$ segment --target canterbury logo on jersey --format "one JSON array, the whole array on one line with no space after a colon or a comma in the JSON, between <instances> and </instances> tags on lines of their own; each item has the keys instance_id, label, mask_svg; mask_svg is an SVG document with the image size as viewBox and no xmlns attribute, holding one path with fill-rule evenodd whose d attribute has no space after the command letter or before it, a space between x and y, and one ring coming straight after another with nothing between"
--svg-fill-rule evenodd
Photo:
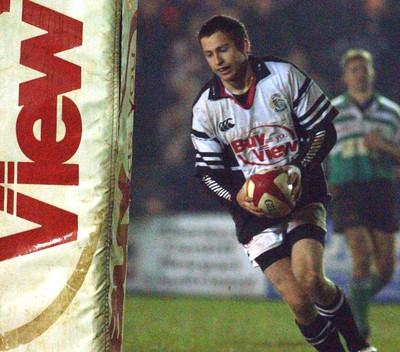
<instances>
[{"instance_id":1,"label":"canterbury logo on jersey","mask_svg":"<svg viewBox=\"0 0 400 352\"><path fill-rule=\"evenodd\" d=\"M229 118L219 123L219 128L221 132L225 132L230 129L234 127L236 125L230 121L232 121L232 118Z\"/></svg>"}]
</instances>

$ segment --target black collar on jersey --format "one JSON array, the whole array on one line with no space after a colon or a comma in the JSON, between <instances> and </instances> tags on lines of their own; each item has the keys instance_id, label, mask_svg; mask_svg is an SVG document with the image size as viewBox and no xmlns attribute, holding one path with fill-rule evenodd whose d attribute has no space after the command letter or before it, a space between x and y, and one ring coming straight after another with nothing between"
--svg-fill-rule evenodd
<instances>
[{"instance_id":1,"label":"black collar on jersey","mask_svg":"<svg viewBox=\"0 0 400 352\"><path fill-rule=\"evenodd\" d=\"M251 107L253 100L256 86L259 81L264 78L268 76L270 72L265 64L263 59L254 57L250 55L249 60L254 75L252 83L249 89L250 90L246 104L243 105L235 100L238 104L247 109ZM219 77L214 74L211 81L211 85L209 95L209 100L217 100L225 98L230 98L235 99L231 95L227 94L223 85Z\"/></svg>"}]
</instances>

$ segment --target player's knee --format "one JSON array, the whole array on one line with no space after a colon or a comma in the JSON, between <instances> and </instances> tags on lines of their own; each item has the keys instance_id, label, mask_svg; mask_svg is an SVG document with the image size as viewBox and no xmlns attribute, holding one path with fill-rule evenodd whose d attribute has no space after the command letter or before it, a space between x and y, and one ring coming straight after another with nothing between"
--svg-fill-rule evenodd
<instances>
[{"instance_id":1,"label":"player's knee","mask_svg":"<svg viewBox=\"0 0 400 352\"><path fill-rule=\"evenodd\" d=\"M316 311L314 303L310 295L309 295L303 290L299 290L288 290L281 292L282 297L288 305L294 314L297 320L305 324L309 324L315 319Z\"/></svg>"},{"instance_id":2,"label":"player's knee","mask_svg":"<svg viewBox=\"0 0 400 352\"><path fill-rule=\"evenodd\" d=\"M362 251L356 254L353 254L353 276L362 278L366 278L369 276L370 270L370 261L371 263L369 252L364 252Z\"/></svg>"},{"instance_id":3,"label":"player's knee","mask_svg":"<svg viewBox=\"0 0 400 352\"><path fill-rule=\"evenodd\" d=\"M316 312L314 304L308 304L310 303L305 304L305 302L301 302L304 303L299 305L289 307L292 309L292 310L296 318L296 320L301 322L304 324L308 325L312 323L315 320Z\"/></svg>"},{"instance_id":4,"label":"player's knee","mask_svg":"<svg viewBox=\"0 0 400 352\"><path fill-rule=\"evenodd\" d=\"M360 245L359 248L351 250L353 261L356 264L360 266L368 266L371 260L371 253L369 249L365 246Z\"/></svg>"},{"instance_id":5,"label":"player's knee","mask_svg":"<svg viewBox=\"0 0 400 352\"><path fill-rule=\"evenodd\" d=\"M384 257L380 260L376 260L373 267L373 270L375 274L382 282L383 283L387 284L392 278L394 274L395 270L396 263L396 259L395 255L390 256L390 255Z\"/></svg>"},{"instance_id":6,"label":"player's knee","mask_svg":"<svg viewBox=\"0 0 400 352\"><path fill-rule=\"evenodd\" d=\"M298 277L300 284L305 291L311 296L314 296L319 294L317 293L323 291L323 290L326 284L326 280L323 274L312 270L308 270L307 272L300 273L300 277Z\"/></svg>"},{"instance_id":7,"label":"player's knee","mask_svg":"<svg viewBox=\"0 0 400 352\"><path fill-rule=\"evenodd\" d=\"M381 270L378 275L382 284L386 286L391 280L394 274L395 263L388 265Z\"/></svg>"}]
</instances>

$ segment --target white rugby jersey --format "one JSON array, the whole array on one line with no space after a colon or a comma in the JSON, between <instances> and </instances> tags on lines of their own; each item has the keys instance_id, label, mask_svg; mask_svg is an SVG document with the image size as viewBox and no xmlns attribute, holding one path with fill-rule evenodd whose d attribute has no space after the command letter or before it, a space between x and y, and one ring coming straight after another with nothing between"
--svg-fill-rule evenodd
<instances>
[{"instance_id":1,"label":"white rugby jersey","mask_svg":"<svg viewBox=\"0 0 400 352\"><path fill-rule=\"evenodd\" d=\"M249 90L246 103L242 105L224 86L216 75L204 86L193 106L192 133L192 140L196 153L195 175L201 177L208 188L218 196L228 201L234 201L233 197L240 189L245 179L260 170L293 163L301 167L303 172L316 159L319 167L321 161L316 158L326 139L324 127L337 116L337 111L314 81L292 64L279 59L269 57L263 58L249 57L254 74L252 85ZM318 177L314 180L327 191L322 169L317 171ZM223 182L219 179L215 181L215 175L223 175Z\"/></svg>"}]
</instances>

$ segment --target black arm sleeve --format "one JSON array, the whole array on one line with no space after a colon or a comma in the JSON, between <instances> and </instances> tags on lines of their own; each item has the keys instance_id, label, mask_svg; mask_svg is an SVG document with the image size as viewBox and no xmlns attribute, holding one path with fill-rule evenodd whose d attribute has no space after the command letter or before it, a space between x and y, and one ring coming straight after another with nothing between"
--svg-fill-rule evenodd
<instances>
[{"instance_id":1,"label":"black arm sleeve","mask_svg":"<svg viewBox=\"0 0 400 352\"><path fill-rule=\"evenodd\" d=\"M323 128L312 132L307 136L307 140L299 156L293 160L290 164L298 166L302 172L310 169L321 164L329 153L335 144L337 139L337 136L335 128L332 122L328 122L330 123L325 124Z\"/></svg>"},{"instance_id":2,"label":"black arm sleeve","mask_svg":"<svg viewBox=\"0 0 400 352\"><path fill-rule=\"evenodd\" d=\"M201 182L208 192L210 194L222 204L225 206L232 206L233 204L237 204L236 197L236 192L232 186L230 181L228 180L222 175L215 173L211 175L203 175L201 178Z\"/></svg>"}]
</instances>

